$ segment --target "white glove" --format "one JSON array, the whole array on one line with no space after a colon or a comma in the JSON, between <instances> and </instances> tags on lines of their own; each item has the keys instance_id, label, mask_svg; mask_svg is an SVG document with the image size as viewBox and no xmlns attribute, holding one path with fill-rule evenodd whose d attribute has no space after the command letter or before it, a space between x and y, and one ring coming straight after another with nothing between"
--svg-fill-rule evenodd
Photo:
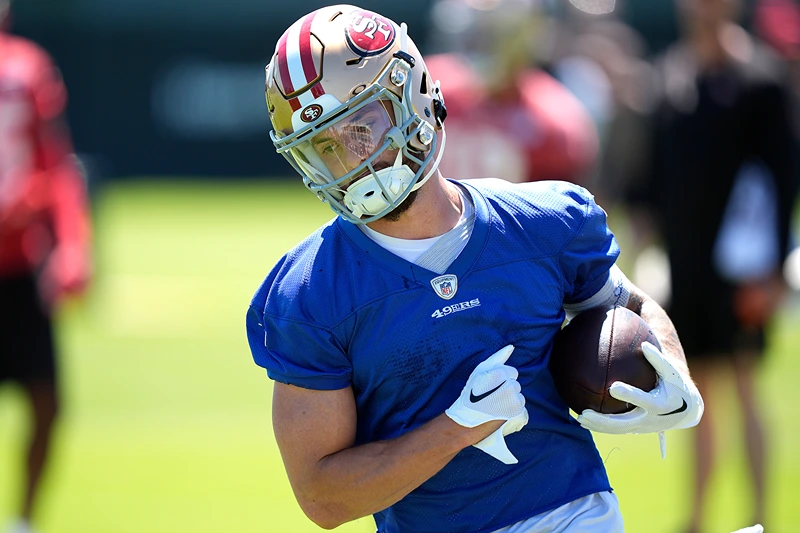
<instances>
[{"instance_id":1,"label":"white glove","mask_svg":"<svg viewBox=\"0 0 800 533\"><path fill-rule=\"evenodd\" d=\"M748 527L738 530L732 533L762 533L764 532L764 528L760 524L756 524L756 525Z\"/></svg>"},{"instance_id":2,"label":"white glove","mask_svg":"<svg viewBox=\"0 0 800 533\"><path fill-rule=\"evenodd\" d=\"M672 429L681 429L695 426L701 419L704 409L704 402L692 380L687 380L670 359L666 358L652 343L644 342L642 346L644 355L658 373L658 384L654 389L648 392L619 381L612 384L608 391L612 397L636 406L633 410L619 414L602 414L592 410L584 410L576 419L585 428L596 432L616 434L661 432ZM662 455L666 452L662 444Z\"/></svg>"},{"instance_id":3,"label":"white glove","mask_svg":"<svg viewBox=\"0 0 800 533\"><path fill-rule=\"evenodd\" d=\"M505 420L504 425L487 437L474 445L486 453L507 464L513 464L518 462L505 443L504 436L519 431L528 421L528 414L525 405L525 399L521 392L521 387L517 380L518 372L515 368L505 364L515 347L509 345L496 352L476 367L471 374L458 399L444 413L461 426L472 428L493 420Z\"/></svg>"}]
</instances>

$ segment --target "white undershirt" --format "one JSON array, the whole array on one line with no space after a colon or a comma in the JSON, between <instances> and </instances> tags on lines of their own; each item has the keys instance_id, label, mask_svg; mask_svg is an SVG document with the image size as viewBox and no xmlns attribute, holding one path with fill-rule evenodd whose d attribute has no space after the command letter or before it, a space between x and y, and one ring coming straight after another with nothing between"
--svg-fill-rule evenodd
<instances>
[{"instance_id":1,"label":"white undershirt","mask_svg":"<svg viewBox=\"0 0 800 533\"><path fill-rule=\"evenodd\" d=\"M443 274L451 263L457 258L468 242L474 226L475 216L475 211L470 197L459 188L463 208L459 220L451 230L439 236L423 239L404 239L388 236L378 232L364 225L359 226L366 235L383 248L408 261L438 273Z\"/></svg>"},{"instance_id":2,"label":"white undershirt","mask_svg":"<svg viewBox=\"0 0 800 533\"><path fill-rule=\"evenodd\" d=\"M372 240L385 249L402 258L412 263L441 239L443 235L433 237L424 239L404 239L392 237L378 232L362 224L361 228Z\"/></svg>"}]
</instances>

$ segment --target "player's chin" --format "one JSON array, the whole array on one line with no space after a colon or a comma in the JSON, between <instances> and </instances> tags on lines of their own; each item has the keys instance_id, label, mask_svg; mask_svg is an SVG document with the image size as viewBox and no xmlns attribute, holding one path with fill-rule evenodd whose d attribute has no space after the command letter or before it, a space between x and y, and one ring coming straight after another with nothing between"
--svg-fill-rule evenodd
<instances>
[{"instance_id":1,"label":"player's chin","mask_svg":"<svg viewBox=\"0 0 800 533\"><path fill-rule=\"evenodd\" d=\"M395 209L391 211L383 218L390 221L395 222L399 220L405 212L406 212L410 209L415 202L418 194L418 190L413 191L405 198L403 202L398 205Z\"/></svg>"}]
</instances>

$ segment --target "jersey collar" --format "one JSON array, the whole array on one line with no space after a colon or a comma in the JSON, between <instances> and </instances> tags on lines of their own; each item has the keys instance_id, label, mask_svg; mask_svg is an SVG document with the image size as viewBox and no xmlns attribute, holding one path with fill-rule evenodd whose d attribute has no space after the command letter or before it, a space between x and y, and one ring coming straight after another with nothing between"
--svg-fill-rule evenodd
<instances>
[{"instance_id":1,"label":"jersey collar","mask_svg":"<svg viewBox=\"0 0 800 533\"><path fill-rule=\"evenodd\" d=\"M440 274L418 266L393 254L376 243L366 235L355 225L338 216L336 222L337 226L351 243L376 262L399 275L422 285L430 286L429 282ZM465 248L444 274L454 274L462 281L475 263L486 244L491 222L491 215L488 203L481 193L473 186L464 182L453 180L448 180L462 188L471 197L475 210L475 222L472 234Z\"/></svg>"}]
</instances>

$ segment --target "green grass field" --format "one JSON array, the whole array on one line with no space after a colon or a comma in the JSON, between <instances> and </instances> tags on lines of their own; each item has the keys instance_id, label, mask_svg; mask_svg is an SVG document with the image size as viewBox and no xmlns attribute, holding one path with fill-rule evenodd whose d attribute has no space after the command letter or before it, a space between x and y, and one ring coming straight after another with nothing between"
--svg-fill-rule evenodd
<instances>
[{"instance_id":1,"label":"green grass field","mask_svg":"<svg viewBox=\"0 0 800 533\"><path fill-rule=\"evenodd\" d=\"M289 184L156 182L117 183L99 192L96 203L97 277L87 298L63 308L59 331L63 352L61 360L65 397L53 460L42 497L39 519L42 533L300 533L321 531L304 517L293 499L270 428L271 381L251 360L244 333L244 316L251 294L280 255L333 214L294 181ZM687 432L672 432L666 461L661 461L655 435L604 437L597 441L622 504L628 532L677 533L685 520L690 488ZM787 308L777 326L776 343L762 372L760 392L770 408L772 482L768 533L795 532L800 522L800 505L795 500L800 484L800 417L791 403L800 366L794 347L800 344L799 313ZM725 449L720 473L714 480L714 505L707 532L725 533L749 524L750 502L736 419L718 410L728 437L721 439ZM26 426L25 407L18 389L0 388L0 527L10 515L20 474L22 439ZM368 533L374 531L372 518L363 518L336 531Z\"/></svg>"}]
</instances>

